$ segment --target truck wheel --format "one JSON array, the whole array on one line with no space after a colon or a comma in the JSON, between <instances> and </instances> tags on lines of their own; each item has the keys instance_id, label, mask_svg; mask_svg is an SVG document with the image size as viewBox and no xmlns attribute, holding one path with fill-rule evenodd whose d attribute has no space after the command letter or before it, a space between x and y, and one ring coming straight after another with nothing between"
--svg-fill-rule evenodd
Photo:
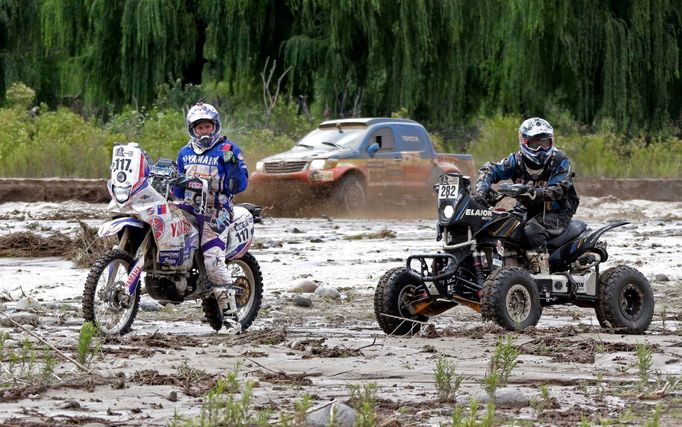
<instances>
[{"instance_id":1,"label":"truck wheel","mask_svg":"<svg viewBox=\"0 0 682 427\"><path fill-rule=\"evenodd\" d=\"M366 192L364 184L361 178L356 175L349 175L342 178L335 188L331 196L336 204L347 213L352 214L362 212L366 206Z\"/></svg>"},{"instance_id":2,"label":"truck wheel","mask_svg":"<svg viewBox=\"0 0 682 427\"><path fill-rule=\"evenodd\" d=\"M397 267L386 272L380 280L375 291L374 302L375 315L380 327L388 335L414 335L420 331L422 324L410 321L425 322L428 317L414 313L413 302L421 298L416 292L418 287L423 286L423 282L415 280L404 267Z\"/></svg>"},{"instance_id":3,"label":"truck wheel","mask_svg":"<svg viewBox=\"0 0 682 427\"><path fill-rule=\"evenodd\" d=\"M504 267L499 269L485 281L481 303L481 313L484 320L491 320L510 331L521 331L538 323L542 313L537 285L529 273L519 267Z\"/></svg>"},{"instance_id":4,"label":"truck wheel","mask_svg":"<svg viewBox=\"0 0 682 427\"><path fill-rule=\"evenodd\" d=\"M652 321L654 310L653 292L647 279L637 270L628 266L620 265L613 268L603 281L597 303L604 316L604 320L618 333L631 334L641 334L645 332Z\"/></svg>"}]
</instances>

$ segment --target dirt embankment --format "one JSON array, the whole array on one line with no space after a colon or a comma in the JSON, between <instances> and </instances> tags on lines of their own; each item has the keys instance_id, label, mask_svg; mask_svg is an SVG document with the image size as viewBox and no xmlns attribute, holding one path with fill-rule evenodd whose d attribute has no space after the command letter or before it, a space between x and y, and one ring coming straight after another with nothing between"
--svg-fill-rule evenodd
<instances>
[{"instance_id":1,"label":"dirt embankment","mask_svg":"<svg viewBox=\"0 0 682 427\"><path fill-rule=\"evenodd\" d=\"M26 202L55 202L69 200L77 200L87 202L102 203L110 201L105 179L73 179L51 178L46 179L12 178L0 178L0 203L21 201ZM682 179L669 179L665 180L647 179L578 179L576 185L579 195L596 197L613 196L622 200L639 199L661 201L682 201ZM248 199L248 191L245 197Z\"/></svg>"}]
</instances>

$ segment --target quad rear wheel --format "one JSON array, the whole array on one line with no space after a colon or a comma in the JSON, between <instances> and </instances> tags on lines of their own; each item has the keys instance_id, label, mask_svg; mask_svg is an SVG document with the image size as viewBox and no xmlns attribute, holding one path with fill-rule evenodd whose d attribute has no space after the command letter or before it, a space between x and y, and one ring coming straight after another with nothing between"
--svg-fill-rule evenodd
<instances>
[{"instance_id":1,"label":"quad rear wheel","mask_svg":"<svg viewBox=\"0 0 682 427\"><path fill-rule=\"evenodd\" d=\"M612 267L607 269L599 274L600 294L598 297L599 300L603 299L603 293L601 292L604 288L604 283L608 282L610 276L616 269L616 267ZM603 312L603 307L599 304L595 304L595 313L600 326L605 329L609 327L609 325L605 319L605 315Z\"/></svg>"},{"instance_id":2,"label":"quad rear wheel","mask_svg":"<svg viewBox=\"0 0 682 427\"><path fill-rule=\"evenodd\" d=\"M654 302L652 289L647 279L636 269L622 264L606 271L600 279L600 288L596 307L597 316L603 315L603 326L610 326L616 333L633 334L641 334L645 332L652 321L654 310Z\"/></svg>"},{"instance_id":3,"label":"quad rear wheel","mask_svg":"<svg viewBox=\"0 0 682 427\"><path fill-rule=\"evenodd\" d=\"M542 313L537 285L529 273L519 267L503 267L498 269L485 281L481 303L481 313L484 320L490 320L511 331L521 331L538 323Z\"/></svg>"}]
</instances>

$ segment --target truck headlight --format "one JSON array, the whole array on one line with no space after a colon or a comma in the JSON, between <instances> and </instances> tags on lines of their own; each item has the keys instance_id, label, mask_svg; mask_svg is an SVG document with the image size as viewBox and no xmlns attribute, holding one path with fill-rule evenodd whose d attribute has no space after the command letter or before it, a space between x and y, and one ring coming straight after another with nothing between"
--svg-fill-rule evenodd
<instances>
[{"instance_id":1,"label":"truck headlight","mask_svg":"<svg viewBox=\"0 0 682 427\"><path fill-rule=\"evenodd\" d=\"M256 164L256 171L261 172L265 171L264 170L264 162L262 161L258 161Z\"/></svg>"},{"instance_id":2,"label":"truck headlight","mask_svg":"<svg viewBox=\"0 0 682 427\"><path fill-rule=\"evenodd\" d=\"M112 191L117 202L122 203L126 202L128 200L130 191L130 187L113 186Z\"/></svg>"},{"instance_id":3,"label":"truck headlight","mask_svg":"<svg viewBox=\"0 0 682 427\"><path fill-rule=\"evenodd\" d=\"M310 170L314 170L325 169L326 167L327 160L325 159L316 159L311 161L309 168Z\"/></svg>"}]
</instances>

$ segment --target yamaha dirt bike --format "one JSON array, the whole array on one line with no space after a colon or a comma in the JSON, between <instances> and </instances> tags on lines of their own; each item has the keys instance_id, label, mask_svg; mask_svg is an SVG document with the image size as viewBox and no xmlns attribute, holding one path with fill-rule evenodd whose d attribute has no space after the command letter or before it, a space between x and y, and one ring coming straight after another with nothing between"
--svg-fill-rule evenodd
<instances>
[{"instance_id":1,"label":"yamaha dirt bike","mask_svg":"<svg viewBox=\"0 0 682 427\"><path fill-rule=\"evenodd\" d=\"M200 225L197 218L211 220L204 215L208 207L210 180L178 176L174 162L162 159L150 168L146 155L136 143L114 146L109 189L112 199L108 207L116 219L100 226L98 236L118 236L118 245L103 255L92 267L85 283L83 310L85 320L94 322L104 335L126 334L130 329L138 311L141 294L145 293L163 305L201 299L204 313L210 326L217 331L224 326L237 333L249 327L255 319L261 306L263 289L261 270L256 258L248 252L254 237L254 213L258 221L260 207L234 205L232 221L228 227L228 237L225 262L233 279L228 293L232 319L225 318L207 280L200 245ZM196 195L194 207L168 202L173 185L184 188ZM144 271L144 286L140 286Z\"/></svg>"},{"instance_id":2,"label":"yamaha dirt bike","mask_svg":"<svg viewBox=\"0 0 682 427\"><path fill-rule=\"evenodd\" d=\"M527 243L523 234L524 216L521 211L485 208L472 198L470 178L456 174L442 174L434 188L437 192L437 240L443 240L443 251L432 254L417 254L408 257L406 266L388 270L380 280L375 291L374 306L376 318L382 330L388 334L415 334L427 319L459 304L463 304L481 313L484 320L491 320L508 330L522 330L538 323L544 306L567 304L594 308L600 325L620 333L640 334L646 331L652 320L654 309L653 293L648 280L634 267L619 265L600 272L600 265L608 259L606 243L599 239L606 232L629 222L618 222L590 231L584 222L575 219L561 232L552 236L548 243L550 273L542 274L534 269L531 257L526 255ZM519 197L530 190L526 184L501 184L493 204L505 197Z\"/></svg>"}]
</instances>

